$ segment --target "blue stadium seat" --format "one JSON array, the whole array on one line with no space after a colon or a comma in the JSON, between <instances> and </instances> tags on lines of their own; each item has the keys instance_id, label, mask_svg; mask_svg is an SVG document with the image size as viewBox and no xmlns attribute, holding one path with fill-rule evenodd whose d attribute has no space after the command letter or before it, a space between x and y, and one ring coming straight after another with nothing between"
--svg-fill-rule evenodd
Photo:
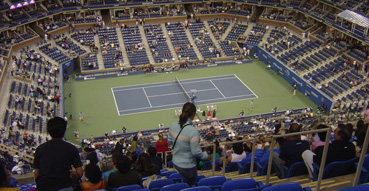
<instances>
[{"instance_id":1,"label":"blue stadium seat","mask_svg":"<svg viewBox=\"0 0 369 191\"><path fill-rule=\"evenodd\" d=\"M206 186L197 186L199 187L194 187L181 190L182 191L212 191L212 189L210 187Z\"/></svg>"},{"instance_id":2,"label":"blue stadium seat","mask_svg":"<svg viewBox=\"0 0 369 191\"><path fill-rule=\"evenodd\" d=\"M167 185L170 185L175 183L170 179L159 179L161 180L156 180L151 182L149 185L149 187L148 187L150 191L158 191L163 187Z\"/></svg>"},{"instance_id":3,"label":"blue stadium seat","mask_svg":"<svg viewBox=\"0 0 369 191\"><path fill-rule=\"evenodd\" d=\"M165 186L160 189L160 191L176 191L188 188L191 187L188 184L184 183L177 183L179 184L174 184Z\"/></svg>"},{"instance_id":4,"label":"blue stadium seat","mask_svg":"<svg viewBox=\"0 0 369 191\"><path fill-rule=\"evenodd\" d=\"M325 179L343 175L351 173L354 173L355 171L354 163L358 161L359 158L357 157L347 161L332 162L325 166L325 168L323 174L323 179ZM316 181L318 177L318 175L320 168L316 163L313 163L313 169L314 167L313 176L313 180Z\"/></svg>"},{"instance_id":5,"label":"blue stadium seat","mask_svg":"<svg viewBox=\"0 0 369 191\"><path fill-rule=\"evenodd\" d=\"M361 184L363 185L358 185L353 187L349 187L338 190L336 191L360 191L369 190L369 185L367 184Z\"/></svg>"},{"instance_id":6,"label":"blue stadium seat","mask_svg":"<svg viewBox=\"0 0 369 191\"><path fill-rule=\"evenodd\" d=\"M129 191L139 189L141 189L141 186L140 186L136 184L137 185L133 185L123 186L118 188L114 191Z\"/></svg>"},{"instance_id":7,"label":"blue stadium seat","mask_svg":"<svg viewBox=\"0 0 369 191\"><path fill-rule=\"evenodd\" d=\"M222 186L225 181L226 183L226 178L223 176L210 176L212 177L207 177L202 179L198 182L198 186L208 186L213 189L220 189Z\"/></svg>"},{"instance_id":8,"label":"blue stadium seat","mask_svg":"<svg viewBox=\"0 0 369 191\"><path fill-rule=\"evenodd\" d=\"M283 191L281 190L286 191L304 191L302 190L306 191L310 190L311 191L311 189L309 187L303 188L297 183L293 182L288 182L290 183L284 183L277 185L276 185L263 189L263 191Z\"/></svg>"},{"instance_id":9,"label":"blue stadium seat","mask_svg":"<svg viewBox=\"0 0 369 191\"><path fill-rule=\"evenodd\" d=\"M250 178L240 178L242 179L237 179L228 181L224 183L221 189L223 191L231 191L241 189L253 190L254 191L261 190L269 186L271 186L271 184L264 185L260 182L256 182L254 179Z\"/></svg>"}]
</instances>

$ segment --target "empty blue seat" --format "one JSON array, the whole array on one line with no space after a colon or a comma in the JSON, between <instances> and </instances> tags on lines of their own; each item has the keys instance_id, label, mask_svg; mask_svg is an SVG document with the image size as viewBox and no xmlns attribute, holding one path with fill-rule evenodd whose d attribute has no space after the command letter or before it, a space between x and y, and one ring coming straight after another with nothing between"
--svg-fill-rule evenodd
<instances>
[{"instance_id":1,"label":"empty blue seat","mask_svg":"<svg viewBox=\"0 0 369 191\"><path fill-rule=\"evenodd\" d=\"M177 183L179 184L174 184L165 186L160 189L160 191L176 191L184 189L189 188L189 185L185 183Z\"/></svg>"},{"instance_id":2,"label":"empty blue seat","mask_svg":"<svg viewBox=\"0 0 369 191\"><path fill-rule=\"evenodd\" d=\"M136 184L137 185L133 185L123 186L118 188L114 191L129 191L139 189L141 189L141 186L140 186Z\"/></svg>"},{"instance_id":3,"label":"empty blue seat","mask_svg":"<svg viewBox=\"0 0 369 191\"><path fill-rule=\"evenodd\" d=\"M212 177L207 177L202 179L198 182L198 186L208 186L213 189L220 189L222 186L225 181L226 183L226 178L223 176L210 176Z\"/></svg>"}]
</instances>

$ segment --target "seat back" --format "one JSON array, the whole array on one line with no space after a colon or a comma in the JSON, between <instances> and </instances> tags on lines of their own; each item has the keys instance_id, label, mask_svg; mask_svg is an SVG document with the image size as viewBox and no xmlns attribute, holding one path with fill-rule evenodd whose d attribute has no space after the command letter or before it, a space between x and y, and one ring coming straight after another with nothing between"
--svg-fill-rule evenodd
<instances>
[{"instance_id":1,"label":"seat back","mask_svg":"<svg viewBox=\"0 0 369 191\"><path fill-rule=\"evenodd\" d=\"M284 183L277 185L276 185L269 187L263 189L263 191L301 191L303 190L301 186L297 183L293 182L288 182L290 183Z\"/></svg>"},{"instance_id":2,"label":"seat back","mask_svg":"<svg viewBox=\"0 0 369 191\"><path fill-rule=\"evenodd\" d=\"M363 184L364 183L369 182L369 154L366 154L362 168L359 181L359 184Z\"/></svg>"},{"instance_id":3,"label":"seat back","mask_svg":"<svg viewBox=\"0 0 369 191\"><path fill-rule=\"evenodd\" d=\"M369 185L367 184L364 184L356 186L352 187L349 187L338 190L339 191L360 191L369 190Z\"/></svg>"},{"instance_id":4,"label":"seat back","mask_svg":"<svg viewBox=\"0 0 369 191\"><path fill-rule=\"evenodd\" d=\"M182 180L182 175L179 173L174 173L170 175L169 178L170 179L171 179L175 182L181 182Z\"/></svg>"},{"instance_id":5,"label":"seat back","mask_svg":"<svg viewBox=\"0 0 369 191\"><path fill-rule=\"evenodd\" d=\"M296 176L304 175L308 173L306 166L304 162L297 162L293 164L292 164L288 170L287 174L287 178L293 177Z\"/></svg>"},{"instance_id":6,"label":"seat back","mask_svg":"<svg viewBox=\"0 0 369 191\"><path fill-rule=\"evenodd\" d=\"M200 174L197 175L196 186L201 179L205 178L205 176Z\"/></svg>"},{"instance_id":7,"label":"seat back","mask_svg":"<svg viewBox=\"0 0 369 191\"><path fill-rule=\"evenodd\" d=\"M199 187L194 187L181 190L182 191L212 191L212 189L206 186L197 186Z\"/></svg>"},{"instance_id":8,"label":"seat back","mask_svg":"<svg viewBox=\"0 0 369 191\"><path fill-rule=\"evenodd\" d=\"M233 162L229 163L226 167L226 172L229 172L238 171L238 162Z\"/></svg>"},{"instance_id":9,"label":"seat back","mask_svg":"<svg viewBox=\"0 0 369 191\"><path fill-rule=\"evenodd\" d=\"M257 186L257 185L254 179L250 178L240 178L242 179L237 179L228 181L224 183L221 189L223 191L229 191L237 189L245 189L256 188Z\"/></svg>"},{"instance_id":10,"label":"seat back","mask_svg":"<svg viewBox=\"0 0 369 191\"><path fill-rule=\"evenodd\" d=\"M149 185L149 187L148 187L150 191L160 190L163 187L167 185L174 184L173 180L169 179L159 179L161 180L152 181Z\"/></svg>"},{"instance_id":11,"label":"seat back","mask_svg":"<svg viewBox=\"0 0 369 191\"><path fill-rule=\"evenodd\" d=\"M160 191L178 191L184 189L189 188L189 185L185 183L176 183L178 184L167 185L161 188Z\"/></svg>"},{"instance_id":12,"label":"seat back","mask_svg":"<svg viewBox=\"0 0 369 191\"><path fill-rule=\"evenodd\" d=\"M211 170L212 168L212 162L211 161L207 161L205 162L204 163L204 164L201 169L202 170Z\"/></svg>"},{"instance_id":13,"label":"seat back","mask_svg":"<svg viewBox=\"0 0 369 191\"><path fill-rule=\"evenodd\" d=\"M141 189L141 186L140 186L136 184L137 185L132 185L124 186L117 188L116 191L129 191L134 190Z\"/></svg>"},{"instance_id":14,"label":"seat back","mask_svg":"<svg viewBox=\"0 0 369 191\"><path fill-rule=\"evenodd\" d=\"M354 163L358 161L359 158L357 156L356 158L346 161L333 162L328 164L325 168L324 171L323 175L323 179L330 178L347 174L354 173L355 171Z\"/></svg>"},{"instance_id":15,"label":"seat back","mask_svg":"<svg viewBox=\"0 0 369 191\"><path fill-rule=\"evenodd\" d=\"M198 182L198 186L218 186L223 185L224 182L226 182L226 178L223 176L210 176L212 177L207 177L202 179Z\"/></svg>"},{"instance_id":16,"label":"seat back","mask_svg":"<svg viewBox=\"0 0 369 191\"><path fill-rule=\"evenodd\" d=\"M163 171L165 172L161 172L161 176L166 176L168 179L170 175L174 173L177 173L177 171Z\"/></svg>"}]
</instances>

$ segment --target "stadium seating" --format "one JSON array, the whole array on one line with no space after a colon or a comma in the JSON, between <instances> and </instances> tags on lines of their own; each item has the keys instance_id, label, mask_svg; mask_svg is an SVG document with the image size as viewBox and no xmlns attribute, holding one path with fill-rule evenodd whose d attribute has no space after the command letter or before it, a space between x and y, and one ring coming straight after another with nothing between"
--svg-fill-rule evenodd
<instances>
[{"instance_id":1,"label":"stadium seating","mask_svg":"<svg viewBox=\"0 0 369 191\"><path fill-rule=\"evenodd\" d=\"M332 162L325 166L323 174L323 179L325 179L329 178L343 175L355 172L355 170L354 163L358 161L359 158L357 156L356 158L346 161ZM320 169L318 165L314 163L313 164L313 169L314 167L313 173L313 177L311 178L315 181L317 180L319 171Z\"/></svg>"}]
</instances>

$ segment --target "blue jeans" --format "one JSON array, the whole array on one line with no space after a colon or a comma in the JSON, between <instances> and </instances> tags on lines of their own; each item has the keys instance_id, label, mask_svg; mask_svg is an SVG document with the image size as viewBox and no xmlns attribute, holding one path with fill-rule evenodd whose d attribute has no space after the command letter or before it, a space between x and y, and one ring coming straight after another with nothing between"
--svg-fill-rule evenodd
<instances>
[{"instance_id":1,"label":"blue jeans","mask_svg":"<svg viewBox=\"0 0 369 191\"><path fill-rule=\"evenodd\" d=\"M178 167L178 166L174 164L174 168L180 173L183 179L183 183L184 182L191 186L196 184L197 176L197 168L196 166L192 168L184 168Z\"/></svg>"}]
</instances>

